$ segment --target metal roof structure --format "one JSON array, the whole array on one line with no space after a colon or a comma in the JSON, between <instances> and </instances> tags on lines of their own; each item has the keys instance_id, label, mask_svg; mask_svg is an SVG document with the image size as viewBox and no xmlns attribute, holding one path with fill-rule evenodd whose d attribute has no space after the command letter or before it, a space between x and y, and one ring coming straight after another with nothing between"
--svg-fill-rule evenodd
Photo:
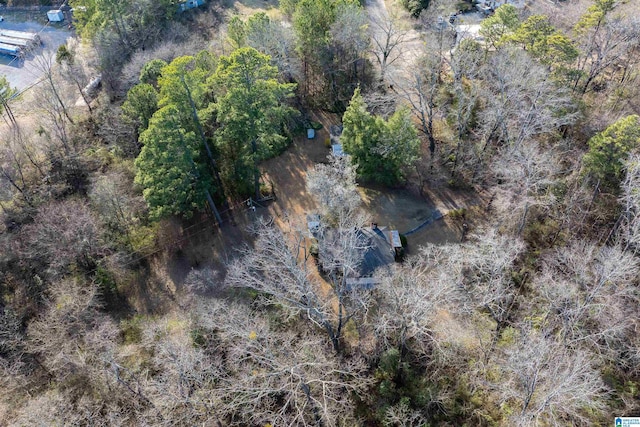
<instances>
[{"instance_id":1,"label":"metal roof structure","mask_svg":"<svg viewBox=\"0 0 640 427\"><path fill-rule=\"evenodd\" d=\"M0 44L0 54L5 54L18 57L22 55L22 50L20 47L12 45L1 43Z\"/></svg>"},{"instance_id":2,"label":"metal roof structure","mask_svg":"<svg viewBox=\"0 0 640 427\"><path fill-rule=\"evenodd\" d=\"M395 261L395 252L389 241L386 231L386 227L364 227L359 230L367 240L367 246L364 250L362 262L359 273L360 277L370 277L380 268L392 265Z\"/></svg>"},{"instance_id":3,"label":"metal roof structure","mask_svg":"<svg viewBox=\"0 0 640 427\"><path fill-rule=\"evenodd\" d=\"M12 30L0 29L0 36L10 37L20 39L27 40L31 41L35 43L40 43L40 38L38 34L29 32L19 31Z\"/></svg>"}]
</instances>

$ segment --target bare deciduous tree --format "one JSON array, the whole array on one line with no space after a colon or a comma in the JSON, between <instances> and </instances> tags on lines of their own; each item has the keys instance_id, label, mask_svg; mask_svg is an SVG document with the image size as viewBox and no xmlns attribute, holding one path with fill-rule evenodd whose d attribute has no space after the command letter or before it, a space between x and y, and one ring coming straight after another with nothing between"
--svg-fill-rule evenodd
<instances>
[{"instance_id":1,"label":"bare deciduous tree","mask_svg":"<svg viewBox=\"0 0 640 427\"><path fill-rule=\"evenodd\" d=\"M594 81L612 67L617 65L624 70L621 78L623 82L629 75L629 68L633 66L630 57L634 56L633 50L638 48L639 26L636 18L629 18L623 15L612 16L612 8L598 12L588 11L583 19L576 27L579 37L581 52L577 62L577 71L573 89L584 95L593 85ZM581 26L582 22L586 23L590 20L586 15L592 15L593 20L589 25Z\"/></svg>"},{"instance_id":2,"label":"bare deciduous tree","mask_svg":"<svg viewBox=\"0 0 640 427\"><path fill-rule=\"evenodd\" d=\"M408 348L415 354L425 356L430 354L432 348L438 346L439 342L434 336L434 323L440 312L454 308L459 297L458 282L461 278L462 270L460 262L454 254L459 253L459 247L452 245L439 247L431 245L422 249L420 254L407 260L403 266L398 266L388 274L382 275L380 284L375 288L378 299L378 313L372 321L378 339L387 347L397 347L402 355Z\"/></svg>"},{"instance_id":3,"label":"bare deciduous tree","mask_svg":"<svg viewBox=\"0 0 640 427\"><path fill-rule=\"evenodd\" d=\"M501 374L499 383L495 384L502 399L502 407L509 408L507 411L509 422L516 426L559 425L567 423L582 425L591 425L594 420L590 418L592 411L604 408L605 388L598 372L589 354L582 351L572 352L563 345L532 331L523 333L513 345L506 349L504 358L496 361L499 365Z\"/></svg>"},{"instance_id":4,"label":"bare deciduous tree","mask_svg":"<svg viewBox=\"0 0 640 427\"><path fill-rule=\"evenodd\" d=\"M497 52L483 68L484 79L488 85L484 96L487 101L487 105L480 114L482 124L482 151L493 142L512 144L516 146L529 139L539 135L556 131L562 126L572 123L577 117L574 111L573 102L568 92L558 86L550 79L548 71L538 64L524 51L504 48Z\"/></svg>"},{"instance_id":5,"label":"bare deciduous tree","mask_svg":"<svg viewBox=\"0 0 640 427\"><path fill-rule=\"evenodd\" d=\"M0 183L8 183L14 193L16 192L21 195L23 199L28 205L32 205L32 200L33 196L29 178L29 173L26 160L18 148L12 143L14 138L3 142L3 146L0 146ZM17 132L12 132L15 136Z\"/></svg>"},{"instance_id":6,"label":"bare deciduous tree","mask_svg":"<svg viewBox=\"0 0 640 427\"><path fill-rule=\"evenodd\" d=\"M582 345L607 357L611 355L624 339L632 334L633 322L628 321L638 312L638 295L634 284L640 268L634 256L615 247L599 247L591 243L577 241L566 247L559 249L545 256L543 272L538 279L538 287L544 308L546 326L559 334L565 344L569 346Z\"/></svg>"},{"instance_id":7,"label":"bare deciduous tree","mask_svg":"<svg viewBox=\"0 0 640 427\"><path fill-rule=\"evenodd\" d=\"M403 57L403 45L407 42L409 35L408 31L402 29L400 24L396 19L378 14L370 18L371 26L370 26L372 45L372 52L376 59L380 67L380 80L384 81L388 67Z\"/></svg>"},{"instance_id":8,"label":"bare deciduous tree","mask_svg":"<svg viewBox=\"0 0 640 427\"><path fill-rule=\"evenodd\" d=\"M331 278L334 284L342 282L348 277L357 277L364 253L369 246L369 241L360 230L367 221L368 217L361 209L362 201L357 190L356 177L356 168L351 164L349 156L329 156L329 165L319 164L307 173L307 187L310 193L314 195L322 209L321 223L317 235L320 263L323 269Z\"/></svg>"},{"instance_id":9,"label":"bare deciduous tree","mask_svg":"<svg viewBox=\"0 0 640 427\"><path fill-rule=\"evenodd\" d=\"M140 372L137 379L130 381L135 387L137 395L149 403L148 408L144 415L145 420L157 425L193 425L202 423L221 426L220 414L216 411L221 393L217 390L223 371L223 357L220 353L208 354L203 347L203 338L197 338L199 325L184 317L168 316L155 322L147 322L144 328L142 343L142 348L153 355L149 361L155 370L155 374L147 376L144 372ZM210 322L219 327L222 322L221 313L213 313L217 321Z\"/></svg>"},{"instance_id":10,"label":"bare deciduous tree","mask_svg":"<svg viewBox=\"0 0 640 427\"><path fill-rule=\"evenodd\" d=\"M30 398L21 407L15 408L16 412L7 425L14 427L29 425L35 426L60 424L67 425L89 425L100 427L114 426L123 427L130 423L132 418L129 412L120 408L111 401L107 400L100 401L84 396L74 400L60 390L50 390L44 393Z\"/></svg>"},{"instance_id":11,"label":"bare deciduous tree","mask_svg":"<svg viewBox=\"0 0 640 427\"><path fill-rule=\"evenodd\" d=\"M512 277L517 259L524 249L523 242L508 236L499 235L495 230L480 235L472 236L466 244L430 245L422 249L419 255L407 261L403 267L384 277L381 283L376 289L380 296L380 311L374 322L378 336L389 345L394 342L401 349L411 347L414 353L424 355L440 344L433 334L435 319L443 312L458 313L468 317L479 311L489 315L495 327L493 338L494 343L505 326L514 306L519 291Z\"/></svg>"},{"instance_id":12,"label":"bare deciduous tree","mask_svg":"<svg viewBox=\"0 0 640 427\"><path fill-rule=\"evenodd\" d=\"M356 169L351 163L349 156L335 156L331 155L329 158L329 164L316 164L307 174L307 178L306 182L308 191L315 196L322 211L323 217L330 222L351 216L360 208L362 202L359 194L357 190L356 175Z\"/></svg>"},{"instance_id":13,"label":"bare deciduous tree","mask_svg":"<svg viewBox=\"0 0 640 427\"><path fill-rule=\"evenodd\" d=\"M433 159L436 143L434 135L433 123L436 115L437 93L442 83L441 77L443 62L441 57L428 52L417 61L409 71L410 78L392 76L394 88L404 100L408 102L414 115L419 121L421 126L419 128L429 141L429 148Z\"/></svg>"},{"instance_id":14,"label":"bare deciduous tree","mask_svg":"<svg viewBox=\"0 0 640 427\"><path fill-rule=\"evenodd\" d=\"M480 51L475 44L461 44L452 53L448 61L453 79L451 90L453 95L452 101L454 104L451 109L450 115L454 124L456 146L453 153L454 161L452 168L452 176L459 172L459 166L465 163L465 158L472 156L473 145L465 146L465 137L470 129L480 95L480 85L478 79L481 70L482 58Z\"/></svg>"},{"instance_id":15,"label":"bare deciduous tree","mask_svg":"<svg viewBox=\"0 0 640 427\"><path fill-rule=\"evenodd\" d=\"M21 320L18 316L10 307L4 306L0 306L0 388L6 391L5 395L0 399L0 407L4 402L8 405L14 404L17 399L22 393L29 383L28 377L32 370L31 364L26 356L25 339Z\"/></svg>"},{"instance_id":16,"label":"bare deciduous tree","mask_svg":"<svg viewBox=\"0 0 640 427\"><path fill-rule=\"evenodd\" d=\"M139 219L144 213L146 206L141 196L133 193L131 186L133 180L133 176L127 176L125 171L113 171L98 178L94 181L89 195L93 207L99 214L106 228L114 233L113 240L117 240L123 235L127 245L132 249L131 237L130 233L135 226L139 224Z\"/></svg>"},{"instance_id":17,"label":"bare deciduous tree","mask_svg":"<svg viewBox=\"0 0 640 427\"><path fill-rule=\"evenodd\" d=\"M90 81L87 74L93 72L92 68L88 60L88 50L82 51L78 42L74 39L70 39L65 45L61 45L58 49L56 57L56 61L59 67L60 73L67 82L71 82L73 86L77 89L77 94L88 108L90 114L94 112L91 106L91 101L95 94L90 91L85 91L85 88Z\"/></svg>"},{"instance_id":18,"label":"bare deciduous tree","mask_svg":"<svg viewBox=\"0 0 640 427\"><path fill-rule=\"evenodd\" d=\"M321 278L306 253L305 237L299 232L284 233L272 225L264 224L257 229L258 235L254 247L243 250L241 258L230 265L226 281L227 286L251 288L271 296L262 301L268 304L279 304L289 310L289 315L301 314L319 327L325 330L333 345L336 352L342 352L342 342L345 325L357 315L362 313L367 308L367 291L358 287L348 287L343 277L338 277L332 288ZM331 268L333 273L340 268L346 268L344 264L352 257L342 261L337 260L334 252L326 257L327 268ZM351 252L357 249L348 247Z\"/></svg>"},{"instance_id":19,"label":"bare deciduous tree","mask_svg":"<svg viewBox=\"0 0 640 427\"><path fill-rule=\"evenodd\" d=\"M248 287L272 296L274 300L265 301L271 303L278 303L295 313L303 313L307 318L327 332L336 352L341 353L345 324L365 314L369 303L369 292L365 287L348 285L348 278L358 277L363 258L370 245L370 239L361 231L367 217L359 210L360 200L355 183L355 171L347 158L333 158L329 165L318 165L315 170L309 173L308 187L324 207L325 215L316 234L318 249L318 260L326 278L321 276L309 257L306 238L309 230L293 228L286 233L264 222L257 227L257 239L253 248L246 248L242 253L243 257L231 264L226 281L228 285L236 287Z\"/></svg>"},{"instance_id":20,"label":"bare deciduous tree","mask_svg":"<svg viewBox=\"0 0 640 427\"><path fill-rule=\"evenodd\" d=\"M302 78L302 66L299 59L295 54L295 40L292 28L280 22L265 16L259 19L254 16L249 20L254 22L248 26L247 29L246 39L247 45L271 57L272 64L275 65L285 81L300 81Z\"/></svg>"},{"instance_id":21,"label":"bare deciduous tree","mask_svg":"<svg viewBox=\"0 0 640 427\"><path fill-rule=\"evenodd\" d=\"M60 116L64 116L69 123L74 124L74 121L70 114L69 101L63 99L63 90L60 83L58 74L55 68L55 56L43 54L37 57L35 61L37 71L41 74L45 86L49 95L52 99L49 106L54 110L56 115ZM62 117L58 118L62 121Z\"/></svg>"},{"instance_id":22,"label":"bare deciduous tree","mask_svg":"<svg viewBox=\"0 0 640 427\"><path fill-rule=\"evenodd\" d=\"M60 202L53 202L39 208L38 214L34 217L34 223L26 226L21 230L23 244L20 249L23 256L37 263L44 263L44 270L48 271L54 277L64 273L73 263L81 268L88 269L93 267L97 258L105 253L105 247L101 241L101 230L94 216L86 204L79 201L68 200Z\"/></svg>"},{"instance_id":23,"label":"bare deciduous tree","mask_svg":"<svg viewBox=\"0 0 640 427\"><path fill-rule=\"evenodd\" d=\"M622 184L622 194L621 201L623 210L616 226L621 239L625 245L625 250L631 250L635 255L640 247L640 194L638 190L640 187L640 156L632 153L625 163L625 179Z\"/></svg>"},{"instance_id":24,"label":"bare deciduous tree","mask_svg":"<svg viewBox=\"0 0 640 427\"><path fill-rule=\"evenodd\" d=\"M483 234L475 236L470 243L466 244L458 262L462 262L463 276L461 285L471 308L487 312L497 324L497 334L503 328L511 313L517 294L517 290L512 275L518 257L523 253L525 246L522 241L511 236L500 235L497 231L491 230Z\"/></svg>"},{"instance_id":25,"label":"bare deciduous tree","mask_svg":"<svg viewBox=\"0 0 640 427\"><path fill-rule=\"evenodd\" d=\"M336 426L346 422L353 422L353 402L349 394L361 395L372 382L364 376L366 367L360 359L352 357L347 359L332 355L320 337L304 331L286 330L273 325L261 313L226 302L219 303L211 302L202 305L199 317L204 330L216 330L220 341L218 348L225 352L225 373L216 392L220 400L219 410L227 415L231 425L263 424L284 425L319 425Z\"/></svg>"},{"instance_id":26,"label":"bare deciduous tree","mask_svg":"<svg viewBox=\"0 0 640 427\"><path fill-rule=\"evenodd\" d=\"M532 206L548 206L555 201L550 189L557 178L559 166L557 161L558 157L553 149L540 147L537 142L526 140L519 144L502 147L492 162L490 171L493 175L495 193L498 201L494 204L499 207L500 214L509 223L514 214L519 214L521 218L517 227L517 234L521 235L527 223L527 216Z\"/></svg>"},{"instance_id":27,"label":"bare deciduous tree","mask_svg":"<svg viewBox=\"0 0 640 427\"><path fill-rule=\"evenodd\" d=\"M71 279L59 282L55 282L49 289L49 301L43 314L29 325L27 347L30 351L40 356L42 365L60 382L71 388L76 388L80 394L90 390L99 391L103 383L104 369L103 356L115 353L115 345L118 329L108 318L98 312L97 287L88 283L79 283Z\"/></svg>"},{"instance_id":28,"label":"bare deciduous tree","mask_svg":"<svg viewBox=\"0 0 640 427\"><path fill-rule=\"evenodd\" d=\"M418 427L427 425L427 420L419 411L410 408L406 401L402 401L397 404L388 408L385 413L383 424L386 427Z\"/></svg>"},{"instance_id":29,"label":"bare deciduous tree","mask_svg":"<svg viewBox=\"0 0 640 427\"><path fill-rule=\"evenodd\" d=\"M341 62L340 68L348 72L348 67L353 67L353 75L358 76L358 64L363 60L365 53L369 47L371 42L367 29L368 27L368 19L363 8L348 5L340 8L335 21L331 26L330 32L333 41L337 59Z\"/></svg>"}]
</instances>

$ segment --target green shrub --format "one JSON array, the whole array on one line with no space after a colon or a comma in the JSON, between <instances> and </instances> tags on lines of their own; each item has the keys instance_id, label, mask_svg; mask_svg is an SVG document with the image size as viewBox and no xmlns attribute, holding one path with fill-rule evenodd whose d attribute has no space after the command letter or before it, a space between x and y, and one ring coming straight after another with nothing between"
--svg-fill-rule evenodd
<instances>
[{"instance_id":1,"label":"green shrub","mask_svg":"<svg viewBox=\"0 0 640 427\"><path fill-rule=\"evenodd\" d=\"M455 177L448 180L447 184L450 188L458 190L469 190L473 188L461 177Z\"/></svg>"},{"instance_id":2,"label":"green shrub","mask_svg":"<svg viewBox=\"0 0 640 427\"><path fill-rule=\"evenodd\" d=\"M430 0L402 0L402 4L404 8L410 12L412 16L417 18L423 10L429 6Z\"/></svg>"},{"instance_id":3,"label":"green shrub","mask_svg":"<svg viewBox=\"0 0 640 427\"><path fill-rule=\"evenodd\" d=\"M319 254L319 249L318 242L316 239L312 239L312 241L310 247L309 252L314 258L318 258Z\"/></svg>"},{"instance_id":4,"label":"green shrub","mask_svg":"<svg viewBox=\"0 0 640 427\"><path fill-rule=\"evenodd\" d=\"M103 267L99 265L96 269L94 280L98 287L105 296L110 294L117 293L117 285L115 279L110 271Z\"/></svg>"},{"instance_id":5,"label":"green shrub","mask_svg":"<svg viewBox=\"0 0 640 427\"><path fill-rule=\"evenodd\" d=\"M535 220L528 224L524 230L524 240L534 249L543 249L553 247L553 246L563 242L566 233L562 232L561 224L557 220L549 218L543 218L539 220Z\"/></svg>"},{"instance_id":6,"label":"green shrub","mask_svg":"<svg viewBox=\"0 0 640 427\"><path fill-rule=\"evenodd\" d=\"M142 339L142 325L144 321L144 317L137 315L129 319L122 320L120 324L120 331L123 342L123 344L133 344L140 343Z\"/></svg>"},{"instance_id":7,"label":"green shrub","mask_svg":"<svg viewBox=\"0 0 640 427\"><path fill-rule=\"evenodd\" d=\"M400 358L400 351L396 348L391 348L383 353L380 359L378 366L378 371L380 375L384 378L393 378L399 368Z\"/></svg>"},{"instance_id":8,"label":"green shrub","mask_svg":"<svg viewBox=\"0 0 640 427\"><path fill-rule=\"evenodd\" d=\"M466 216L466 209L464 208L457 208L459 209L454 209L450 211L449 210L448 216L452 219L464 219Z\"/></svg>"},{"instance_id":9,"label":"green shrub","mask_svg":"<svg viewBox=\"0 0 640 427\"><path fill-rule=\"evenodd\" d=\"M467 12L473 10L474 6L473 1L465 0L461 0L456 3L456 7L458 11Z\"/></svg>"},{"instance_id":10,"label":"green shrub","mask_svg":"<svg viewBox=\"0 0 640 427\"><path fill-rule=\"evenodd\" d=\"M190 330L190 336L192 343L192 345L196 348L201 348L205 346L207 341L206 336L203 330L202 330L198 328Z\"/></svg>"},{"instance_id":11,"label":"green shrub","mask_svg":"<svg viewBox=\"0 0 640 427\"><path fill-rule=\"evenodd\" d=\"M131 229L128 236L130 245L133 252L144 254L148 253L154 250L157 244L157 240L159 228L159 223L155 222L148 226L139 226Z\"/></svg>"},{"instance_id":12,"label":"green shrub","mask_svg":"<svg viewBox=\"0 0 640 427\"><path fill-rule=\"evenodd\" d=\"M158 79L161 75L162 68L168 65L167 62L161 59L153 59L145 64L141 71L139 79L141 83L148 84L153 86L157 86Z\"/></svg>"}]
</instances>

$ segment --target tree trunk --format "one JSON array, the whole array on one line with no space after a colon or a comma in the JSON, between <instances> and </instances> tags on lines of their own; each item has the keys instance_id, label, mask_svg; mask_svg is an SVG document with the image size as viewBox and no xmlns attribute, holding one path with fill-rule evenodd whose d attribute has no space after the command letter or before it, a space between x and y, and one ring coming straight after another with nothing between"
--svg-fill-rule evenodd
<instances>
[{"instance_id":1,"label":"tree trunk","mask_svg":"<svg viewBox=\"0 0 640 427\"><path fill-rule=\"evenodd\" d=\"M524 228L526 224L526 219L528 214L529 206L530 208L529 203L526 203L525 206L521 221L521 223L518 230L518 234L521 235L523 232Z\"/></svg>"},{"instance_id":2,"label":"tree trunk","mask_svg":"<svg viewBox=\"0 0 640 427\"><path fill-rule=\"evenodd\" d=\"M205 188L205 194L207 201L217 220L219 225L223 224L222 223L222 219L219 213L209 190ZM188 155L190 163L192 167L196 180L199 179L199 174L191 153L188 148L181 134L181 142L184 148Z\"/></svg>"},{"instance_id":3,"label":"tree trunk","mask_svg":"<svg viewBox=\"0 0 640 427\"><path fill-rule=\"evenodd\" d=\"M220 214L210 193L208 189L206 189L205 192L208 203L210 207L213 212L216 219L219 225L223 224L222 223L222 219Z\"/></svg>"},{"instance_id":4,"label":"tree trunk","mask_svg":"<svg viewBox=\"0 0 640 427\"><path fill-rule=\"evenodd\" d=\"M339 337L335 334L333 328L328 320L323 321L323 325L328 334L333 346L336 353L336 354L340 354L341 350Z\"/></svg>"},{"instance_id":5,"label":"tree trunk","mask_svg":"<svg viewBox=\"0 0 640 427\"><path fill-rule=\"evenodd\" d=\"M254 138L251 143L253 158L254 168L254 193L256 200L260 200L261 196L260 191L260 171L258 167L257 152L257 142Z\"/></svg>"},{"instance_id":6,"label":"tree trunk","mask_svg":"<svg viewBox=\"0 0 640 427\"><path fill-rule=\"evenodd\" d=\"M70 116L65 105L59 95L57 90L56 89L55 84L51 75L51 70L48 70L49 75L48 73L47 80L48 78L53 93L62 109L64 115L71 124L75 124L73 120Z\"/></svg>"},{"instance_id":7,"label":"tree trunk","mask_svg":"<svg viewBox=\"0 0 640 427\"><path fill-rule=\"evenodd\" d=\"M0 96L0 101L2 105L3 109L7 114L9 118L9 119L13 125L17 126L17 123L15 118L10 108L6 99L2 96Z\"/></svg>"},{"instance_id":8,"label":"tree trunk","mask_svg":"<svg viewBox=\"0 0 640 427\"><path fill-rule=\"evenodd\" d=\"M90 105L90 101L87 98L79 82L75 79L74 80L75 82L77 87L78 87L80 94L88 108L91 115L93 113L92 109Z\"/></svg>"},{"instance_id":9,"label":"tree trunk","mask_svg":"<svg viewBox=\"0 0 640 427\"><path fill-rule=\"evenodd\" d=\"M211 163L214 173L215 180L222 198L225 199L224 191L218 169L217 164L214 158L211 150L198 117L197 111L195 103L192 98L190 90L184 79L184 75L182 75L181 80L186 91L192 111L192 116L202 142L204 145Z\"/></svg>"}]
</instances>

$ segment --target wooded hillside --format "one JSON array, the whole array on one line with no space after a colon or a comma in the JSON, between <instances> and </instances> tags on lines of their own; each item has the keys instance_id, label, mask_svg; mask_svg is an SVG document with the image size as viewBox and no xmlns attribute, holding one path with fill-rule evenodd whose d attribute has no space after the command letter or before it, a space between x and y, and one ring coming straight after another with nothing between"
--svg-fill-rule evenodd
<instances>
[{"instance_id":1,"label":"wooded hillside","mask_svg":"<svg viewBox=\"0 0 640 427\"><path fill-rule=\"evenodd\" d=\"M531 1L501 6L487 16L458 1L309 0L215 1L179 13L175 1L73 0L75 35L51 57L34 50L22 59L38 66L37 84L19 92L0 76L0 380L0 425L183 426L610 426L616 416L640 416L640 67L640 5L620 0Z\"/></svg>"}]
</instances>

